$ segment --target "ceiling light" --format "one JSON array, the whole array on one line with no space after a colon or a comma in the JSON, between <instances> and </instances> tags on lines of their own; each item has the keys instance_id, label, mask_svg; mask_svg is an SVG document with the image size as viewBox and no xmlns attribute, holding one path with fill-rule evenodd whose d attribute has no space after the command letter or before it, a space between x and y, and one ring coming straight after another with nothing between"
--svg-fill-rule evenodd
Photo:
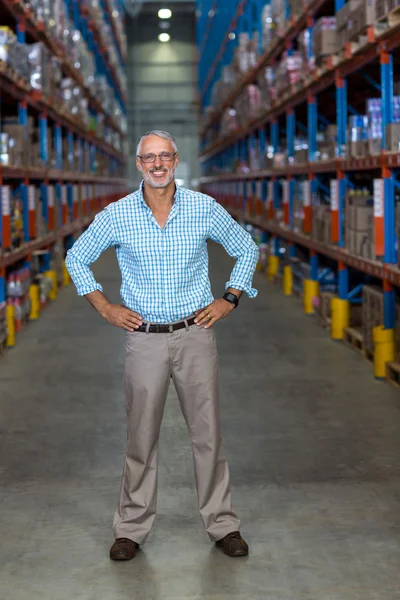
<instances>
[{"instance_id":1,"label":"ceiling light","mask_svg":"<svg viewBox=\"0 0 400 600\"><path fill-rule=\"evenodd\" d=\"M160 21L159 24L160 29L166 30L171 28L171 23L167 21Z\"/></svg>"},{"instance_id":2,"label":"ceiling light","mask_svg":"<svg viewBox=\"0 0 400 600\"><path fill-rule=\"evenodd\" d=\"M230 40L235 40L236 38L236 34L234 32L230 32L228 36Z\"/></svg>"},{"instance_id":3,"label":"ceiling light","mask_svg":"<svg viewBox=\"0 0 400 600\"><path fill-rule=\"evenodd\" d=\"M165 43L170 41L170 35L167 33L160 33L158 37L159 41Z\"/></svg>"},{"instance_id":4,"label":"ceiling light","mask_svg":"<svg viewBox=\"0 0 400 600\"><path fill-rule=\"evenodd\" d=\"M172 11L169 9L160 9L158 13L158 17L161 19L168 19L172 17Z\"/></svg>"}]
</instances>

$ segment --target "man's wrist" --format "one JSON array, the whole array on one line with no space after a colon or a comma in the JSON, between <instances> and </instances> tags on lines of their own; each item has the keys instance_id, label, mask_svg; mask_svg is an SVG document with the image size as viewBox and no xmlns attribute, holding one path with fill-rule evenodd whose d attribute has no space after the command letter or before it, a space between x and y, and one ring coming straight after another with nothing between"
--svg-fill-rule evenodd
<instances>
[{"instance_id":1,"label":"man's wrist","mask_svg":"<svg viewBox=\"0 0 400 600\"><path fill-rule=\"evenodd\" d=\"M239 301L242 295L243 295L243 291L235 288L228 288L225 293L231 293L238 297Z\"/></svg>"},{"instance_id":2,"label":"man's wrist","mask_svg":"<svg viewBox=\"0 0 400 600\"><path fill-rule=\"evenodd\" d=\"M226 302L230 304L233 308L237 308L237 307L239 303L239 296L235 294L235 293L228 290L224 295L223 298Z\"/></svg>"}]
</instances>

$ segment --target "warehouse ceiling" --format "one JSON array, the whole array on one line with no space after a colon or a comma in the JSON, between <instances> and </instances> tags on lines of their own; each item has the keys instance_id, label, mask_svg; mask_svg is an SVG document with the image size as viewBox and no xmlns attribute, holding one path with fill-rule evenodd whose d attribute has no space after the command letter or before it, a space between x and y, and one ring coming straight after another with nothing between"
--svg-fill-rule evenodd
<instances>
[{"instance_id":1,"label":"warehouse ceiling","mask_svg":"<svg viewBox=\"0 0 400 600\"><path fill-rule=\"evenodd\" d=\"M161 8L168 8L172 10L172 12L193 12L194 10L195 0L177 0L161 2L158 0L125 0L125 5L129 15L134 18L138 16L140 12L152 12L157 11Z\"/></svg>"}]
</instances>

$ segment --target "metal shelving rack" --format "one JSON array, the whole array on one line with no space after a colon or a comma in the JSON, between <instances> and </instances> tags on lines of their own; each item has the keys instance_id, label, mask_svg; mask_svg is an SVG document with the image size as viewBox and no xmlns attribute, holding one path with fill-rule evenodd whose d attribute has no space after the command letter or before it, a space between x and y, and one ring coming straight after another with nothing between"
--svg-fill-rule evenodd
<instances>
[{"instance_id":1,"label":"metal shelving rack","mask_svg":"<svg viewBox=\"0 0 400 600\"><path fill-rule=\"evenodd\" d=\"M219 124L224 110L231 106L248 84L255 83L261 70L272 63L286 50L290 52L293 40L307 26L312 34L315 18L329 5L336 14L345 5L345 0L315 0L310 2L297 20L292 17L287 3L289 22L286 32L274 41L272 47L260 55L256 66L246 74L202 130L200 157L203 170L201 181L202 189L217 198L236 217L263 230L266 236L289 242L291 256L296 255L296 248L308 249L311 268L311 279L317 280L319 258L326 257L336 262L339 298L348 299L352 295L350 270L382 280L384 295L384 328L395 328L395 288L400 287L400 271L397 267L395 220L395 191L400 163L400 154L386 151L386 125L392 122L393 98L393 55L400 46L400 23L379 33L372 27L368 28L363 45L347 44L343 51L328 58L299 84L289 87L269 108L232 134L224 137L218 134ZM218 80L223 66L231 62L236 40L228 32L255 31L260 25L262 7L269 2L254 0L233 1L229 4L230 16L224 3L203 0L197 3L197 26L198 44L204 51L199 60L199 92L203 109L209 105L212 85ZM382 183L383 189L379 211L375 203L374 220L376 249L382 260L370 260L352 255L344 248L344 213L345 197L351 177L364 172ZM383 149L381 155L349 159L342 153L347 141L347 121L351 105L361 93L352 86L351 78L364 70L366 79L382 100ZM292 163L285 167L245 173L216 173L240 157L246 159L252 144L257 140L263 151L267 136L276 150L280 136L287 139L288 158L292 159L298 112L306 116L309 161L302 164ZM331 244L316 243L311 236L312 212L311 197L304 208L304 233L295 233L292 228L294 182L299 179L308 181L310 195L319 188L321 176L330 179L332 225ZM318 121L329 122L323 112L329 94L334 103L334 114L328 116L338 125L336 160L325 162L315 161ZM207 145L204 138L212 129L218 137L211 145ZM283 208L284 223L278 224L274 221L276 211ZM368 69L380 72L380 81L375 80ZM250 196L258 195L256 202L249 202ZM281 185L287 189L286 194L281 192ZM209 60L209 54L216 57L214 61ZM221 43L221 31L226 32Z\"/></svg>"},{"instance_id":2,"label":"metal shelving rack","mask_svg":"<svg viewBox=\"0 0 400 600\"><path fill-rule=\"evenodd\" d=\"M13 268L23 261L31 261L32 253L39 250L50 250L55 243L62 242L68 249L73 241L72 237L88 226L97 212L126 193L129 183L124 177L126 158L123 150L118 150L77 119L68 114L53 98L48 98L34 90L15 73L8 65L0 60L0 89L2 94L15 100L19 125L27 127L29 114L36 118L39 126L40 156L43 164L48 164L48 150L50 142L56 153L56 168L16 167L0 164L0 305L6 301L6 279L7 269ZM105 130L118 134L121 148L125 145L126 135L117 121L104 110L101 104L86 85L80 72L70 63L61 46L47 31L43 22L38 21L29 8L29 4L21 0L0 0L0 11L8 23L14 21L18 41L23 44L27 40L44 43L53 55L59 59L64 76L72 78L81 88L88 100L91 115L96 122L100 115L104 120ZM126 97L123 87L95 21L91 17L86 0L65 0L66 7L76 29L80 31L95 59L97 74L105 76L113 91L121 109L122 114L126 115ZM24 243L20 246L11 250L9 241L11 236L8 191L11 186L20 186L23 203L24 229ZM40 186L43 211L48 233L38 239L35 230L35 211L30 192L33 186ZM121 68L124 68L125 58L112 13L111 0L102 0L101 5L106 22L110 25ZM110 176L100 176L96 174L96 159L100 156L108 161ZM84 170L83 157L85 148L90 154L90 172ZM69 154L63 159L62 138L68 140ZM61 224L55 223L55 202L60 206ZM73 145L79 148L78 168L74 167ZM123 19L123 4L120 0L118 7L119 15ZM78 211L77 196L81 198L81 207Z\"/></svg>"}]
</instances>

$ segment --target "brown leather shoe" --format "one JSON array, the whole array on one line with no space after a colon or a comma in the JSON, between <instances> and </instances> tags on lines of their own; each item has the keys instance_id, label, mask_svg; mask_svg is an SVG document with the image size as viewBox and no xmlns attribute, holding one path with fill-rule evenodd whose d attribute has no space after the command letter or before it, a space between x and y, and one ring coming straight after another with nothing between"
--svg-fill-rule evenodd
<instances>
[{"instance_id":1,"label":"brown leather shoe","mask_svg":"<svg viewBox=\"0 0 400 600\"><path fill-rule=\"evenodd\" d=\"M220 548L225 554L231 557L240 557L247 556L249 552L249 548L247 544L243 539L239 531L237 531L229 534L222 539L216 542L216 546Z\"/></svg>"},{"instance_id":2,"label":"brown leather shoe","mask_svg":"<svg viewBox=\"0 0 400 600\"><path fill-rule=\"evenodd\" d=\"M140 546L128 538L119 538L115 540L115 541L110 550L110 558L115 561L126 561L135 558L136 549Z\"/></svg>"}]
</instances>

